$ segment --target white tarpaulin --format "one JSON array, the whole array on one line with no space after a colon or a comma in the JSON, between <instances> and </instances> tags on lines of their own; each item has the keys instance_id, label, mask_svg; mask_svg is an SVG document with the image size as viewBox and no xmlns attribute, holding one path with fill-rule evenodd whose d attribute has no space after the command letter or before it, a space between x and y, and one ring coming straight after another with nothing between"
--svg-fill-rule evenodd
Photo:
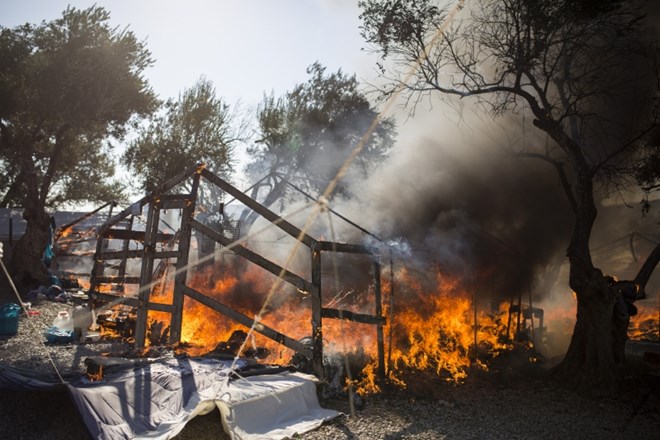
<instances>
[{"instance_id":1,"label":"white tarpaulin","mask_svg":"<svg viewBox=\"0 0 660 440\"><path fill-rule=\"evenodd\" d=\"M315 377L299 373L283 373L275 375L260 375L230 382L228 387L216 402L220 410L225 430L234 439L248 440L271 439L280 439L292 436L297 433L303 433L318 427L325 421L338 416L338 412L320 407L316 393Z\"/></svg>"},{"instance_id":2,"label":"white tarpaulin","mask_svg":"<svg viewBox=\"0 0 660 440\"><path fill-rule=\"evenodd\" d=\"M106 374L101 382L92 382L82 379L66 385L92 437L101 440L132 439L169 439L177 435L193 417L211 412L216 406L220 409L221 421L226 432L235 440L278 440L314 429L327 420L337 417L340 413L320 407L316 393L316 377L307 374L277 370L270 374L255 374L248 377L230 377L232 362L213 359L175 359L174 358ZM246 362L240 361L232 367L239 374L247 368Z\"/></svg>"}]
</instances>

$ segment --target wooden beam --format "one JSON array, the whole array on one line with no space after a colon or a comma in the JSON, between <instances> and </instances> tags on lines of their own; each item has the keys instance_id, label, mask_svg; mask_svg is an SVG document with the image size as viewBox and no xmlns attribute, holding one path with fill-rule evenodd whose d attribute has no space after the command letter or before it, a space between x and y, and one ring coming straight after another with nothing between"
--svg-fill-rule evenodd
<instances>
[{"instance_id":1,"label":"wooden beam","mask_svg":"<svg viewBox=\"0 0 660 440\"><path fill-rule=\"evenodd\" d=\"M87 213L76 219L71 222L56 228L54 236L54 240L56 241L61 237L63 233L77 224L92 216L106 207L111 206L110 213L112 212L112 206L115 206L117 203L114 201L110 201L97 208L94 210Z\"/></svg>"},{"instance_id":2,"label":"wooden beam","mask_svg":"<svg viewBox=\"0 0 660 440\"><path fill-rule=\"evenodd\" d=\"M174 309L171 320L169 340L170 344L180 342L183 318L184 290L180 287L186 285L188 263L192 230L190 225L193 218L196 205L200 178L199 172L193 176L193 182L190 196L185 202L185 207L182 212L178 248L180 254L176 262L175 282L173 296L173 305Z\"/></svg>"},{"instance_id":3,"label":"wooden beam","mask_svg":"<svg viewBox=\"0 0 660 440\"><path fill-rule=\"evenodd\" d=\"M306 292L310 292L315 288L310 282L263 257L243 246L225 237L221 234L196 220L192 220L191 223L192 228L202 233L226 247L230 247L230 250L236 254L248 260Z\"/></svg>"},{"instance_id":4,"label":"wooden beam","mask_svg":"<svg viewBox=\"0 0 660 440\"><path fill-rule=\"evenodd\" d=\"M376 255L373 250L365 246L357 244L341 243L332 242L324 241L318 241L318 249L322 251L327 251L347 253L355 253L371 255Z\"/></svg>"},{"instance_id":5,"label":"wooden beam","mask_svg":"<svg viewBox=\"0 0 660 440\"><path fill-rule=\"evenodd\" d=\"M122 257L119 265L118 272L118 276L125 276L126 272L127 262L127 257ZM130 240L124 240L122 244L122 251L127 252L130 247ZM131 230L133 226L135 216L131 215L127 225L126 226L126 230Z\"/></svg>"},{"instance_id":6,"label":"wooden beam","mask_svg":"<svg viewBox=\"0 0 660 440\"><path fill-rule=\"evenodd\" d=\"M136 258L142 258L144 255L144 249L136 249L138 250L116 251L111 251L101 252L96 258L106 261L105 260L125 259ZM179 257L180 253L179 251L158 251L154 253L154 259L164 259L175 258Z\"/></svg>"},{"instance_id":7,"label":"wooden beam","mask_svg":"<svg viewBox=\"0 0 660 440\"><path fill-rule=\"evenodd\" d=\"M317 248L312 248L311 259L311 273L312 283L314 287L311 292L312 320L312 354L313 352L312 363L313 371L318 378L322 380L325 378L325 371L323 365L323 343L322 320L322 311L321 282L322 278L321 273L321 253Z\"/></svg>"},{"instance_id":8,"label":"wooden beam","mask_svg":"<svg viewBox=\"0 0 660 440\"><path fill-rule=\"evenodd\" d=\"M323 318L340 319L346 320L359 323L367 324L371 324L384 325L386 321L385 317L379 316L356 313L351 311L338 309L322 308L321 313Z\"/></svg>"},{"instance_id":9,"label":"wooden beam","mask_svg":"<svg viewBox=\"0 0 660 440\"><path fill-rule=\"evenodd\" d=\"M112 283L115 284L140 284L140 277L112 276L103 276L101 277L96 277L95 280L96 284Z\"/></svg>"},{"instance_id":10,"label":"wooden beam","mask_svg":"<svg viewBox=\"0 0 660 440\"><path fill-rule=\"evenodd\" d=\"M375 315L382 318L382 306L381 283L380 275L381 273L380 261L377 259L374 263L374 285L375 307ZM376 330L377 334L377 349L379 362L378 369L378 373L383 380L385 377L385 363L384 340L383 326L385 322L377 324ZM385 321L384 317L382 321Z\"/></svg>"},{"instance_id":11,"label":"wooden beam","mask_svg":"<svg viewBox=\"0 0 660 440\"><path fill-rule=\"evenodd\" d=\"M149 301L152 285L152 276L153 272L156 237L158 233L158 227L160 211L153 203L150 204L144 233L144 255L142 261L139 283L137 313L135 332L135 347L139 349L145 347L147 324L147 306Z\"/></svg>"},{"instance_id":12,"label":"wooden beam","mask_svg":"<svg viewBox=\"0 0 660 440\"><path fill-rule=\"evenodd\" d=\"M187 296L241 324L249 328L253 326L253 319L187 286L180 286ZM285 335L261 323L257 323L254 327L255 331L301 354L310 359L312 358L312 351L300 342Z\"/></svg>"},{"instance_id":13,"label":"wooden beam","mask_svg":"<svg viewBox=\"0 0 660 440\"><path fill-rule=\"evenodd\" d=\"M169 194L159 196L155 203L159 209L184 209L188 205L191 196L188 194Z\"/></svg>"},{"instance_id":14,"label":"wooden beam","mask_svg":"<svg viewBox=\"0 0 660 440\"><path fill-rule=\"evenodd\" d=\"M203 164L198 164L189 168L180 174L172 178L160 185L147 195L111 218L102 226L99 232L102 232L120 221L132 213L133 207L138 204L141 208L152 202L164 193L165 193L196 173L199 173L201 169L206 166Z\"/></svg>"},{"instance_id":15,"label":"wooden beam","mask_svg":"<svg viewBox=\"0 0 660 440\"><path fill-rule=\"evenodd\" d=\"M106 302L116 304L124 304L133 307L138 307L138 299L134 297L121 296L117 295L110 294L103 292L94 292L95 296L99 299ZM150 311L156 311L168 313L172 313L173 307L172 305L152 302L148 302L147 307Z\"/></svg>"},{"instance_id":16,"label":"wooden beam","mask_svg":"<svg viewBox=\"0 0 660 440\"><path fill-rule=\"evenodd\" d=\"M201 173L203 177L222 189L229 194L268 220L276 226L294 238L300 241L310 248L316 244L316 240L266 207L242 192L227 182L204 168Z\"/></svg>"},{"instance_id":17,"label":"wooden beam","mask_svg":"<svg viewBox=\"0 0 660 440\"><path fill-rule=\"evenodd\" d=\"M104 275L105 267L102 260L95 257L103 251L103 245L105 240L101 235L97 236L96 250L93 264L92 269L90 275L89 300L89 304L90 308L93 308L93 297L90 293L97 290L98 284L96 279Z\"/></svg>"},{"instance_id":18,"label":"wooden beam","mask_svg":"<svg viewBox=\"0 0 660 440\"><path fill-rule=\"evenodd\" d=\"M146 240L146 231L141 231L117 229L109 229L103 232L102 237L108 239L133 240L143 242ZM171 240L174 236L174 234L155 232L157 233L152 233L152 238L154 242L166 242ZM151 204L150 207L151 210Z\"/></svg>"}]
</instances>

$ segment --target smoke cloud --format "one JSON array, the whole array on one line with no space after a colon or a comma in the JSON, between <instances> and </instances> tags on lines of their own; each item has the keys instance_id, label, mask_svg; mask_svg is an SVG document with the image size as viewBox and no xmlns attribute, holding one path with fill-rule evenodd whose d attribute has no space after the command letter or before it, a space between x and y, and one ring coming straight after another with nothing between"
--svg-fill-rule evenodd
<instances>
[{"instance_id":1,"label":"smoke cloud","mask_svg":"<svg viewBox=\"0 0 660 440\"><path fill-rule=\"evenodd\" d=\"M341 208L351 210L358 223L369 225L376 234L389 239L398 238L410 245L408 262L435 267L443 272L455 274L475 282L481 290L502 300L531 287L536 271L564 253L573 216L552 167L537 160L511 158L502 147L521 135L520 127L491 124L483 135L468 135L459 128L439 118L432 127L443 126L435 135L424 132L401 142L387 164L367 182L355 189L356 202ZM540 141L531 137L526 141Z\"/></svg>"}]
</instances>

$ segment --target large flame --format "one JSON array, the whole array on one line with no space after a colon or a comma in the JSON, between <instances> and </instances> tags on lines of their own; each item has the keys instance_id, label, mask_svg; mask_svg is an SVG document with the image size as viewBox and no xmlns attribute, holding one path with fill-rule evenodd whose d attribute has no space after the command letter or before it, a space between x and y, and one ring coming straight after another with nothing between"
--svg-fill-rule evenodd
<instances>
[{"instance_id":1,"label":"large flame","mask_svg":"<svg viewBox=\"0 0 660 440\"><path fill-rule=\"evenodd\" d=\"M444 380L459 383L466 379L470 366L487 369L486 360L511 347L507 333L513 331L507 324L509 303L502 303L498 310L475 306L475 292L466 288L467 283L459 277L450 277L438 270L430 279L403 268L382 280L383 314L387 319L384 331L386 366L388 379L405 388L406 372L413 370L432 371ZM212 265L192 271L187 283L191 287L249 317L259 317L260 322L291 338L301 340L311 335L311 308L309 296L288 286L268 300L268 310L261 310L275 278L256 266L237 267L230 265L221 267ZM379 391L377 376L378 362L376 326L324 318L323 323L324 356L328 359L358 359L357 363L346 362L347 385L361 395ZM234 332L249 330L198 302L185 298L181 340L187 353L191 355L200 355L215 349L219 343L229 341ZM551 307L539 304L545 311L544 327L536 331L543 335L572 334L576 305L575 298L568 298ZM365 314L375 314L373 285L364 291L344 290L325 300L324 307L335 307ZM296 352L254 332L245 343L245 348L260 349L261 362L287 364ZM641 307L638 315L632 318L629 335L633 339L658 339L658 312L651 307ZM174 285L172 273L153 285L150 301L171 305ZM170 314L149 311L150 322L160 321L169 326Z\"/></svg>"},{"instance_id":2,"label":"large flame","mask_svg":"<svg viewBox=\"0 0 660 440\"><path fill-rule=\"evenodd\" d=\"M638 312L635 316L631 317L628 333L629 339L634 340L660 341L660 307L649 304L638 308Z\"/></svg>"},{"instance_id":3,"label":"large flame","mask_svg":"<svg viewBox=\"0 0 660 440\"><path fill-rule=\"evenodd\" d=\"M391 378L404 369L432 370L449 381L460 382L466 378L468 368L474 364L486 368L485 364L479 360L478 353L492 357L508 347L502 340L506 327L502 318L506 314L503 306L498 311L489 313L483 310L475 310L473 299L475 292L470 292L463 287L464 283L458 278L449 278L440 273L436 273L436 281L433 285L434 291L424 287L406 271L402 270L395 281L402 293L403 300L395 302L395 309L392 315L392 338L390 373Z\"/></svg>"},{"instance_id":4,"label":"large flame","mask_svg":"<svg viewBox=\"0 0 660 440\"><path fill-rule=\"evenodd\" d=\"M383 314L389 319L384 329L389 375L392 380L406 386L399 374L407 369L433 370L448 381L460 382L466 378L468 367L475 363L485 369L485 365L476 357L475 344L482 357L491 356L508 347L500 339L505 332L504 309L491 313L481 310L475 314L473 301L474 293L463 289L460 278L450 279L438 273L432 288L426 287L406 270L400 270L393 279L394 286L388 281L383 284ZM323 322L324 354L329 357L339 353L355 356L357 352L367 360L360 372L354 371L352 375L356 378L352 383L360 394L378 391L374 376L377 365L377 342L375 326L325 318ZM208 268L194 274L189 282L192 287L250 317L258 314L269 286L259 268L244 270L239 277L227 271L219 275ZM186 299L181 341L187 343L189 354L200 354L213 349L219 342L228 340L235 330L248 330L197 302ZM307 296L285 295L287 301L274 306L262 316L261 322L294 339L301 339L311 335L311 308ZM357 292L350 291L341 293L329 301L339 308L348 308L359 313L374 313L373 291ZM263 362L288 363L294 355L293 351L257 334L246 343L251 347L264 347L270 354ZM253 289L254 297L236 304L238 284L247 282ZM151 312L150 318L167 320L166 314ZM169 302L172 290L157 301ZM336 305L338 296L344 304ZM394 298L389 297L394 290Z\"/></svg>"}]
</instances>

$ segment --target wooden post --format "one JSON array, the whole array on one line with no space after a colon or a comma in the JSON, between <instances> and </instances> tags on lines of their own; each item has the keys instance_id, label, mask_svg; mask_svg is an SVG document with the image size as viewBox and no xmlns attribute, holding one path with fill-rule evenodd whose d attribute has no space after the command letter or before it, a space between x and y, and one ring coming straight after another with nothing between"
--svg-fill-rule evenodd
<instances>
[{"instance_id":1,"label":"wooden post","mask_svg":"<svg viewBox=\"0 0 660 440\"><path fill-rule=\"evenodd\" d=\"M478 299L477 292L476 283L473 276L472 282L471 284L474 292L473 295L473 299L474 303L473 307L474 319L474 326L473 330L474 334L474 363L477 364L478 362L478 355L479 357L478 350Z\"/></svg>"},{"instance_id":2,"label":"wooden post","mask_svg":"<svg viewBox=\"0 0 660 440\"><path fill-rule=\"evenodd\" d=\"M200 173L193 174L193 182L191 192L186 206L182 211L180 230L180 236L178 249L179 253L176 264L176 270L173 299L173 312L171 317L169 343L175 343L180 341L183 319L184 289L187 279L187 270L192 230L191 223L193 219L199 186Z\"/></svg>"},{"instance_id":3,"label":"wooden post","mask_svg":"<svg viewBox=\"0 0 660 440\"><path fill-rule=\"evenodd\" d=\"M118 276L123 278L126 274L126 269L128 257L127 255L122 257L118 269ZM122 245L122 251L127 254L130 246L130 240L124 239ZM127 230L132 230L134 218L133 214L128 221L127 226Z\"/></svg>"},{"instance_id":4,"label":"wooden post","mask_svg":"<svg viewBox=\"0 0 660 440\"><path fill-rule=\"evenodd\" d=\"M381 291L380 266L379 257L376 257L373 268L374 272L374 282L375 304L375 316L382 317L382 300ZM379 364L378 365L378 373L383 380L385 377L385 366L384 343L383 324L377 324L377 347Z\"/></svg>"},{"instance_id":5,"label":"wooden post","mask_svg":"<svg viewBox=\"0 0 660 440\"><path fill-rule=\"evenodd\" d=\"M315 245L311 249L311 275L313 287L311 294L312 314L312 362L314 374L322 381L325 377L323 363L323 346L322 323L322 309L321 286L321 252Z\"/></svg>"},{"instance_id":6,"label":"wooden post","mask_svg":"<svg viewBox=\"0 0 660 440\"><path fill-rule=\"evenodd\" d=\"M519 293L518 302L518 306L516 324L516 329L514 335L514 340L520 342L521 319L522 309L522 289Z\"/></svg>"},{"instance_id":7,"label":"wooden post","mask_svg":"<svg viewBox=\"0 0 660 440\"><path fill-rule=\"evenodd\" d=\"M100 256L104 248L104 242L106 239L104 235L106 228L102 227L98 232L97 239L95 256L90 276L89 299L88 299L90 308L95 308L93 293L98 290L98 284L97 279L104 276L104 262Z\"/></svg>"},{"instance_id":8,"label":"wooden post","mask_svg":"<svg viewBox=\"0 0 660 440\"><path fill-rule=\"evenodd\" d=\"M144 253L139 281L139 288L137 314L135 333L135 348L142 348L145 346L148 312L148 303L150 298L155 247L156 242L155 238L158 231L158 226L160 209L157 205L157 201L152 199L149 205L148 215L145 228L144 247Z\"/></svg>"}]
</instances>

